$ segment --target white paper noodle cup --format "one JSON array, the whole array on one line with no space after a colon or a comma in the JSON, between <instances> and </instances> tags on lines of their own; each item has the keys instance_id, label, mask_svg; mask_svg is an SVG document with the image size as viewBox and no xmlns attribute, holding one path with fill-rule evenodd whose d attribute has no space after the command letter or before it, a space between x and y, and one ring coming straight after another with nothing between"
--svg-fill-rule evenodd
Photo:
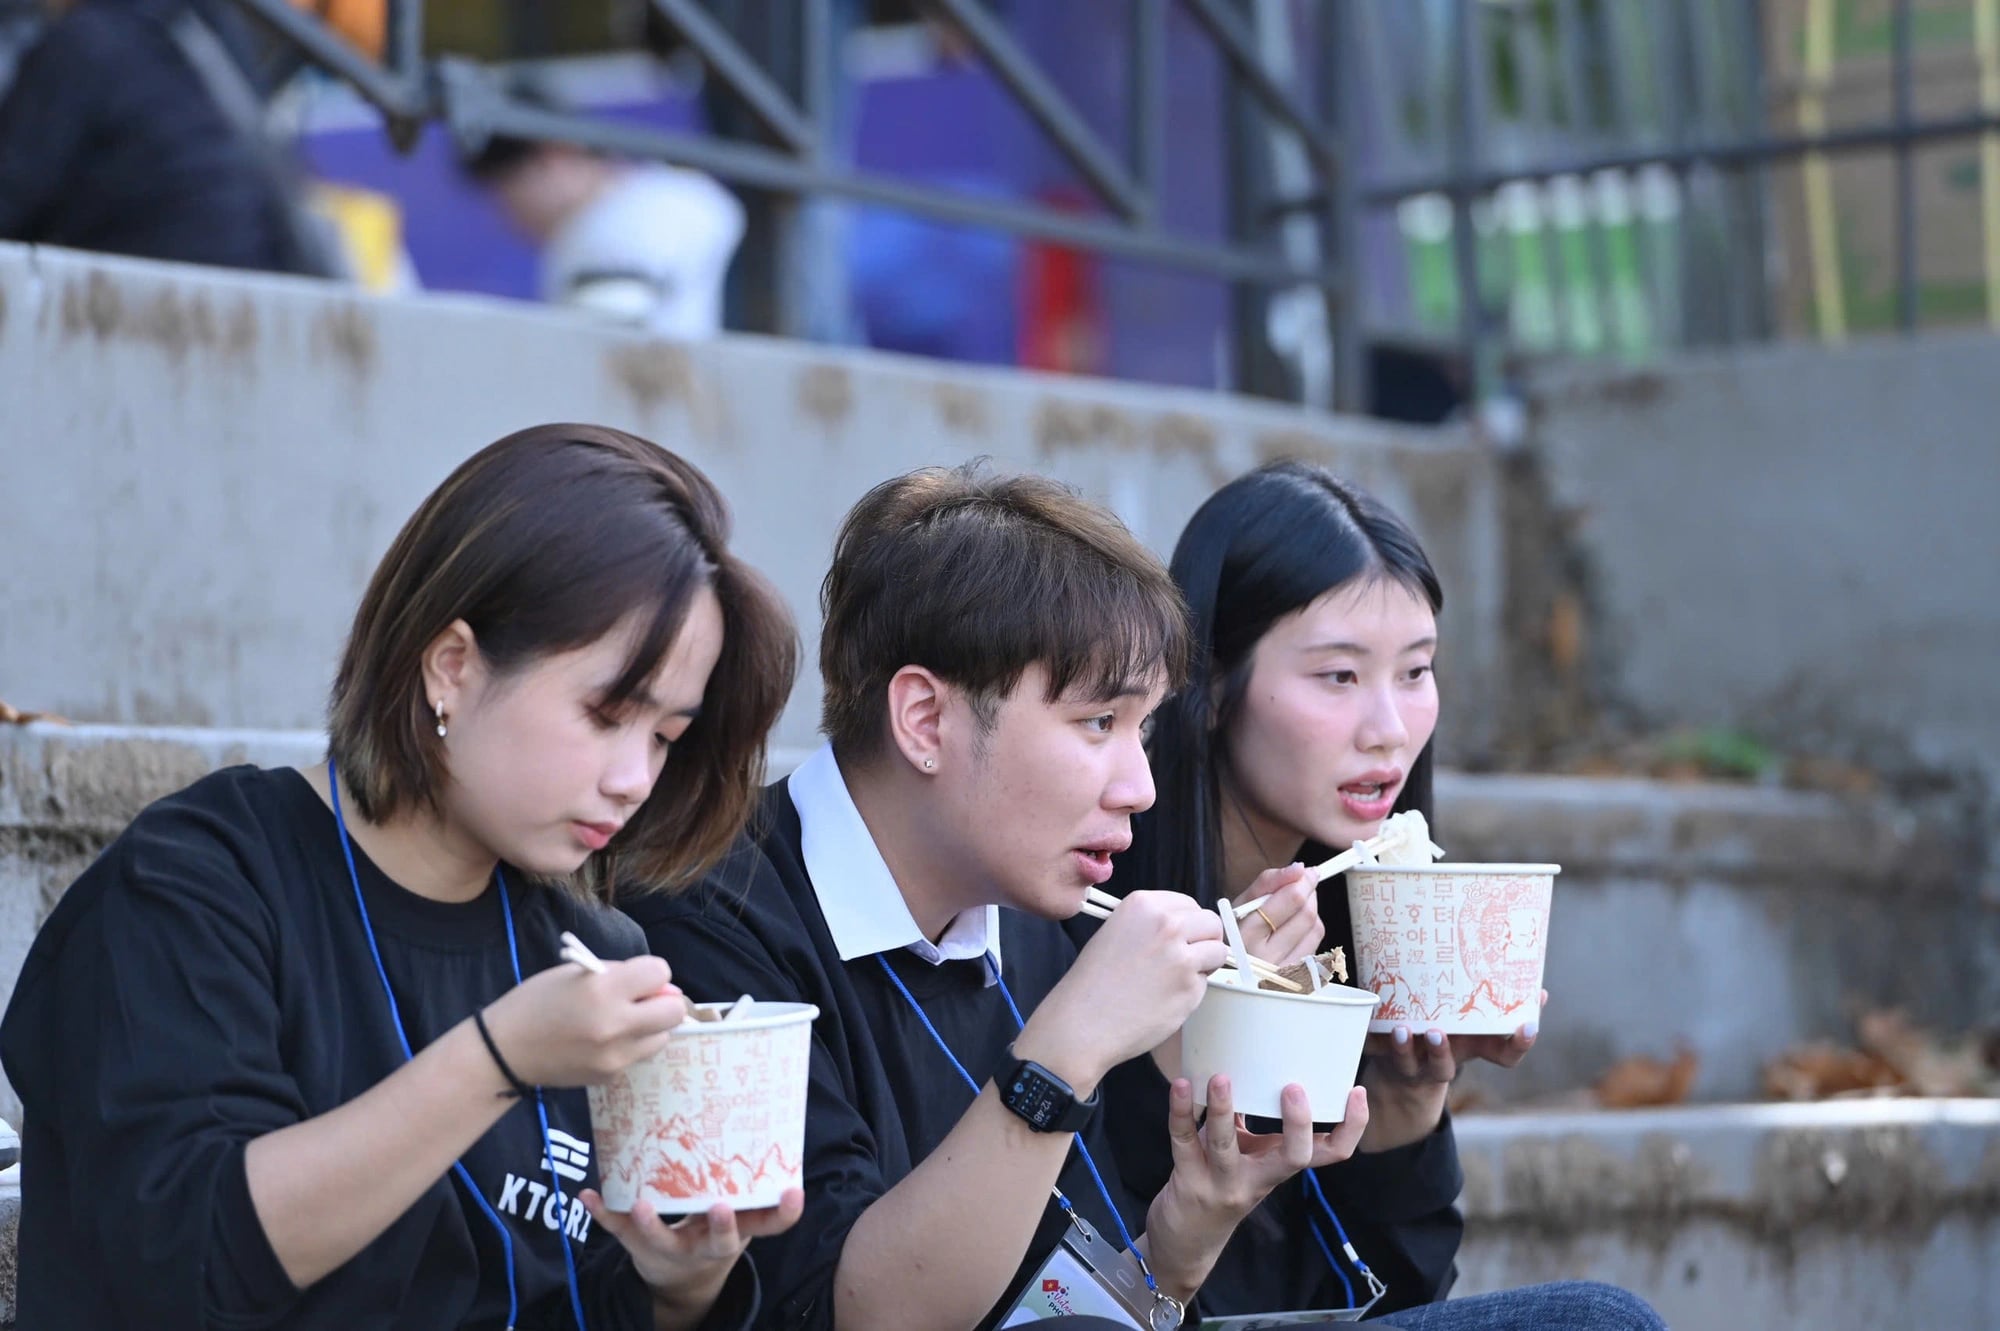
<instances>
[{"instance_id":1,"label":"white paper noodle cup","mask_svg":"<svg viewBox=\"0 0 2000 1331\"><path fill-rule=\"evenodd\" d=\"M1354 963L1357 983L1382 997L1370 1029L1382 1033L1402 1024L1416 1031L1437 1029L1448 1034L1511 1034L1524 1024L1538 1022L1553 881L1561 866L1549 864L1440 863L1424 867L1367 866L1348 870L1346 880L1356 948Z\"/></svg>"},{"instance_id":2,"label":"white paper noodle cup","mask_svg":"<svg viewBox=\"0 0 2000 1331\"><path fill-rule=\"evenodd\" d=\"M1316 994L1293 994L1274 990L1241 988L1212 975L1202 1001L1182 1028L1182 1066L1193 1085L1196 1104L1206 1104L1208 1079L1219 1073L1229 1077L1235 1112L1279 1118L1281 1092L1290 1083L1305 1089L1315 1123L1344 1121L1347 1096L1355 1082L1372 1012L1378 1001L1375 994L1341 985L1328 985Z\"/></svg>"},{"instance_id":3,"label":"white paper noodle cup","mask_svg":"<svg viewBox=\"0 0 2000 1331\"><path fill-rule=\"evenodd\" d=\"M776 1206L784 1190L801 1185L811 1026L819 1011L809 1004L759 1001L743 1019L731 1022L687 1020L677 1027L664 1050L635 1064L609 1083L588 1089L602 1192L609 1210L624 1213L644 1204L663 1214L696 1214L721 1201L738 1210ZM693 1005L720 1015L734 1004Z\"/></svg>"}]
</instances>

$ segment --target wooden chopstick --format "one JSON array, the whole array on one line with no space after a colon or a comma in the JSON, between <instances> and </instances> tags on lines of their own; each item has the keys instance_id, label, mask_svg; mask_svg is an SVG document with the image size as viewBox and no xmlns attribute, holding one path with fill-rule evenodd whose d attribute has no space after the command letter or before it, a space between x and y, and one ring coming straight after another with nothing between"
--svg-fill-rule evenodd
<instances>
[{"instance_id":1,"label":"wooden chopstick","mask_svg":"<svg viewBox=\"0 0 2000 1331\"><path fill-rule=\"evenodd\" d=\"M1111 912L1120 903L1121 899L1095 888L1091 888L1086 891L1085 901L1079 913L1101 920L1109 918ZM1292 992L1305 992L1304 987L1282 975L1275 966L1258 958L1251 957L1252 969L1259 977Z\"/></svg>"},{"instance_id":2,"label":"wooden chopstick","mask_svg":"<svg viewBox=\"0 0 2000 1331\"><path fill-rule=\"evenodd\" d=\"M604 973L607 969L604 963L579 939L571 932L565 931L560 935L561 947L559 955L561 960L574 963L589 971L596 973Z\"/></svg>"},{"instance_id":3,"label":"wooden chopstick","mask_svg":"<svg viewBox=\"0 0 2000 1331\"><path fill-rule=\"evenodd\" d=\"M1290 992L1305 992L1305 987L1285 976L1273 965L1253 956L1251 960L1253 973L1261 980L1268 982Z\"/></svg>"},{"instance_id":4,"label":"wooden chopstick","mask_svg":"<svg viewBox=\"0 0 2000 1331\"><path fill-rule=\"evenodd\" d=\"M558 956L561 961L575 964L592 973L603 974L608 970L606 964L585 944L571 932L565 930L560 936L561 945ZM674 992L674 983L670 980L659 990L660 995ZM700 1016L698 1010L691 1007L690 1012L697 1019L707 1019ZM743 1001L748 1002L747 994Z\"/></svg>"}]
</instances>

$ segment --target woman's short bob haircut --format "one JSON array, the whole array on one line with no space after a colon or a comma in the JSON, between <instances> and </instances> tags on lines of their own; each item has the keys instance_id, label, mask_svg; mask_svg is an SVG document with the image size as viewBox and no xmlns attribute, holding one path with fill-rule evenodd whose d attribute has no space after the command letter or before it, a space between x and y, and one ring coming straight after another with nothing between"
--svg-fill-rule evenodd
<instances>
[{"instance_id":1,"label":"woman's short bob haircut","mask_svg":"<svg viewBox=\"0 0 2000 1331\"><path fill-rule=\"evenodd\" d=\"M1249 885L1221 883L1222 780L1226 749L1220 739L1245 701L1255 647L1275 623L1348 584L1379 580L1402 586L1438 612L1444 602L1439 578L1410 527L1378 501L1314 464L1287 460L1266 465L1224 485L1195 512L1176 545L1170 569L1188 604L1194 627L1195 651L1187 685L1158 708L1149 747L1158 797L1152 809L1134 821L1134 844L1121 861L1119 876L1138 888L1180 890L1208 905ZM1427 745L1412 766L1394 809L1432 812L1432 747ZM1344 920L1345 894L1322 887L1322 912L1336 896Z\"/></svg>"},{"instance_id":2,"label":"woman's short bob haircut","mask_svg":"<svg viewBox=\"0 0 2000 1331\"><path fill-rule=\"evenodd\" d=\"M695 466L651 443L616 429L556 423L522 430L485 448L461 465L416 511L385 555L362 598L332 690L329 750L362 815L377 823L411 811L438 813L449 773L424 688L420 659L427 646L456 619L468 623L487 666L503 677L548 656L589 646L625 623L636 625L631 654L604 703L613 710L634 700L657 673L700 585L712 586L723 612L724 644L694 724L672 749L652 794L609 848L592 857L565 885L588 897L608 901L612 886L649 888L685 885L717 861L743 827L763 772L766 741L795 677L798 640L789 615L770 584L728 551L729 515L718 490Z\"/></svg>"}]
</instances>

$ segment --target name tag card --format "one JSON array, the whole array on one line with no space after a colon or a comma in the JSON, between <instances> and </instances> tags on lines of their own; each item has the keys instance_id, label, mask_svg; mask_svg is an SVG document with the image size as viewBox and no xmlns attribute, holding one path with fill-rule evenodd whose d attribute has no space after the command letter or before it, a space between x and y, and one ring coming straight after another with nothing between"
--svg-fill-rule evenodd
<instances>
[{"instance_id":1,"label":"name tag card","mask_svg":"<svg viewBox=\"0 0 2000 1331\"><path fill-rule=\"evenodd\" d=\"M1061 1316L1088 1315L1102 1317L1137 1331L1147 1331L1144 1324L1134 1319L1132 1312L1064 1245L1059 1245L1025 1288L1021 1298L1000 1325L1005 1328L1018 1327Z\"/></svg>"},{"instance_id":2,"label":"name tag card","mask_svg":"<svg viewBox=\"0 0 2000 1331\"><path fill-rule=\"evenodd\" d=\"M1104 1317L1139 1331L1178 1331L1185 1313L1178 1301L1152 1293L1135 1256L1104 1240L1080 1215L1072 1212L1064 1238L1028 1285L1001 1326L1012 1327L1064 1315L1091 1315Z\"/></svg>"}]
</instances>

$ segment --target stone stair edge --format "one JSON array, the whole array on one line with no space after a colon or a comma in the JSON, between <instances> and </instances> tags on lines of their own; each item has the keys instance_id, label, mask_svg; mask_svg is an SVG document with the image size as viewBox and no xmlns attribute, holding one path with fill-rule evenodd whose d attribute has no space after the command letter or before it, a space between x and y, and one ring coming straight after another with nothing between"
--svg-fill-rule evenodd
<instances>
[{"instance_id":1,"label":"stone stair edge","mask_svg":"<svg viewBox=\"0 0 2000 1331\"><path fill-rule=\"evenodd\" d=\"M1456 858L1494 862L1556 862L1570 873L1612 878L1625 871L1652 876L1667 866L1681 879L1755 876L1760 883L1896 878L1908 889L1949 888L1961 881L1965 852L1952 834L1883 796L1852 796L1737 785L1540 774L1446 771L1436 779L1443 842ZM0 727L0 826L42 826L52 821L114 830L146 803L222 765L239 762L298 763L315 761L323 751L324 735L316 730L38 723ZM810 751L796 746L773 746L769 771L786 773Z\"/></svg>"},{"instance_id":2,"label":"stone stair edge","mask_svg":"<svg viewBox=\"0 0 2000 1331\"><path fill-rule=\"evenodd\" d=\"M2000 1216L2000 1100L1907 1098L1787 1104L1724 1103L1649 1110L1466 1115L1454 1120L1467 1182L1460 1202L1470 1223L1517 1222L1552 1231L1612 1223L1639 1227L1706 1214L1766 1235L1793 1234L1808 1228L1857 1229L1904 1219L1932 1224L1954 1213L1989 1220Z\"/></svg>"}]
</instances>

